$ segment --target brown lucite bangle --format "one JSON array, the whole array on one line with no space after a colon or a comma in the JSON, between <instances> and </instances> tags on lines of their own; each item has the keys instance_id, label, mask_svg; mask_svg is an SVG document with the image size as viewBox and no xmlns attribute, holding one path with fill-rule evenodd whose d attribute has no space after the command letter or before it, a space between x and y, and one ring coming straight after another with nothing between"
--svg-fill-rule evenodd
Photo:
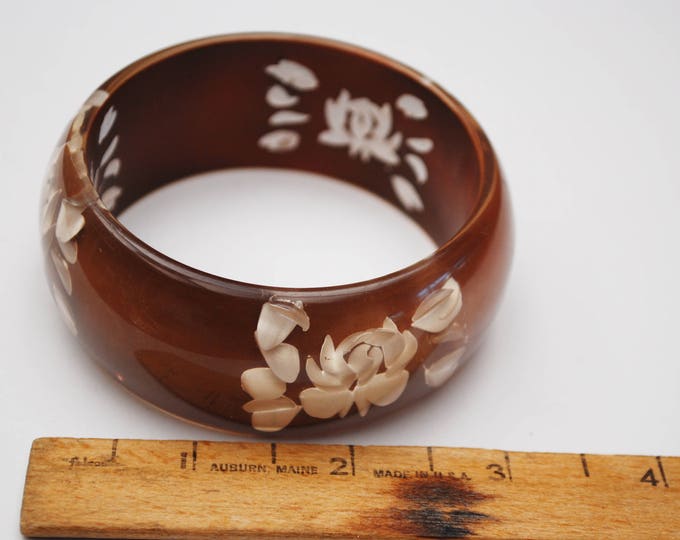
<instances>
[{"instance_id":1,"label":"brown lucite bangle","mask_svg":"<svg viewBox=\"0 0 680 540\"><path fill-rule=\"evenodd\" d=\"M145 57L117 73L92 94L74 118L52 159L43 197L42 237L48 281L66 323L89 353L136 395L175 415L222 429L271 432L337 420L364 422L412 401L445 382L476 347L496 308L508 271L512 245L509 202L496 158L484 133L461 104L423 75L395 61L354 46L318 38L273 34L247 34L210 38L179 45ZM247 166L272 167L309 171L341 179L372 192L404 211L427 231L439 247L430 256L396 272L364 282L324 288L292 289L240 282L196 270L155 251L126 229L115 217L136 200L175 179L210 170Z\"/></svg>"}]
</instances>

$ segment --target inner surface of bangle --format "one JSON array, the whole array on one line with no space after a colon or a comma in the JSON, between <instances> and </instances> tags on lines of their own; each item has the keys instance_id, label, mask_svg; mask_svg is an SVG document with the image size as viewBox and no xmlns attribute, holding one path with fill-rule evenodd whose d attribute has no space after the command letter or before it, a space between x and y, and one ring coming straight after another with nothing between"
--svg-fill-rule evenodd
<instances>
[{"instance_id":1,"label":"inner surface of bangle","mask_svg":"<svg viewBox=\"0 0 680 540\"><path fill-rule=\"evenodd\" d=\"M479 168L471 139L460 119L427 83L378 57L355 49L292 38L234 40L204 45L150 63L116 87L94 120L86 145L86 157L96 189L105 205L116 215L149 192L177 179L212 170L240 167L270 167L307 171L344 180L378 195L412 217L440 246L453 236L469 217L479 193Z\"/></svg>"}]
</instances>

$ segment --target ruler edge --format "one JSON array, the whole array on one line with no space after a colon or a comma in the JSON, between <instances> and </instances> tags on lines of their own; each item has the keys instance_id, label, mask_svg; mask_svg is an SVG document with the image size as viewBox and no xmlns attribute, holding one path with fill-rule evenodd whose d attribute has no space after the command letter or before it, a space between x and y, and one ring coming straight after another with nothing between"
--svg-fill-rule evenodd
<instances>
[{"instance_id":1,"label":"ruler edge","mask_svg":"<svg viewBox=\"0 0 680 540\"><path fill-rule=\"evenodd\" d=\"M200 439L196 440L188 439L160 439L85 437L38 437L33 440L30 447L27 471L29 470L34 452L41 444L53 444L57 441L72 441L81 442L90 441L103 442L107 441L130 442L173 443L188 443L228 445L266 445L275 444L283 447L287 446L319 448L332 447L343 447L352 446L356 449L363 448L390 449L396 448L423 449L429 448L442 450L465 451L498 452L512 454L534 455L579 456L584 455L593 457L628 458L654 458L659 457L671 459L680 459L680 455L654 454L644 453L636 454L592 452L513 450L469 446L446 446L405 444L383 445L364 445L349 443L316 443L279 441L275 440L218 440Z\"/></svg>"}]
</instances>

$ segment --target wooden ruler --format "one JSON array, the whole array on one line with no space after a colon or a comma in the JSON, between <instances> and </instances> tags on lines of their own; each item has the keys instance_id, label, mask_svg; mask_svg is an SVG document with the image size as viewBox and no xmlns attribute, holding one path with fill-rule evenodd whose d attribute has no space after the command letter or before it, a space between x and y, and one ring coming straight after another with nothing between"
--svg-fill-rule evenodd
<instances>
[{"instance_id":1,"label":"wooden ruler","mask_svg":"<svg viewBox=\"0 0 680 540\"><path fill-rule=\"evenodd\" d=\"M21 515L21 529L26 536L148 539L263 538L456 538L473 535L479 538L572 538L576 537L661 538L680 537L680 457L618 456L513 452L459 448L316 445L189 441L114 440L53 438L35 440L31 452Z\"/></svg>"}]
</instances>

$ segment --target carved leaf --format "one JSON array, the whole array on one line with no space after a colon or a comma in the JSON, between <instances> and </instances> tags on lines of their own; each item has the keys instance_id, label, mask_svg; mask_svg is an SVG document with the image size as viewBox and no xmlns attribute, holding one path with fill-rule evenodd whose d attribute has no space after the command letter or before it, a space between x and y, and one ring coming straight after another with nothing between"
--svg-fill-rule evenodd
<instances>
[{"instance_id":1,"label":"carved leaf","mask_svg":"<svg viewBox=\"0 0 680 540\"><path fill-rule=\"evenodd\" d=\"M425 138L411 137L406 140L406 144L413 150L419 153L424 154L430 152L433 148L434 144L431 138Z\"/></svg>"},{"instance_id":2,"label":"carved leaf","mask_svg":"<svg viewBox=\"0 0 680 540\"><path fill-rule=\"evenodd\" d=\"M412 326L430 333L437 333L443 331L451 324L462 308L462 294L459 285L453 278L449 278L442 288L429 294L421 303L412 317Z\"/></svg>"},{"instance_id":3,"label":"carved leaf","mask_svg":"<svg viewBox=\"0 0 680 540\"><path fill-rule=\"evenodd\" d=\"M401 203L406 210L420 212L424 210L424 205L420 196L413 185L405 178L399 175L393 175L391 178L391 182L393 190Z\"/></svg>"},{"instance_id":4,"label":"carved leaf","mask_svg":"<svg viewBox=\"0 0 680 540\"><path fill-rule=\"evenodd\" d=\"M250 395L254 400L270 400L283 396L286 390L286 384L276 376L270 368L261 367L257 368L252 368L243 372L241 376L241 385L244 391Z\"/></svg>"},{"instance_id":5,"label":"carved leaf","mask_svg":"<svg viewBox=\"0 0 680 540\"><path fill-rule=\"evenodd\" d=\"M424 366L425 381L428 386L432 387L436 387L440 386L450 378L458 368L462 357L465 351L464 346L449 353L438 359L429 365Z\"/></svg>"},{"instance_id":6,"label":"carved leaf","mask_svg":"<svg viewBox=\"0 0 680 540\"><path fill-rule=\"evenodd\" d=\"M285 129L277 129L279 130L272 131L264 135L259 139L258 144L261 147L271 152L278 153L291 151L297 148L300 143L300 137L298 133L294 131Z\"/></svg>"},{"instance_id":7,"label":"carved leaf","mask_svg":"<svg viewBox=\"0 0 680 540\"><path fill-rule=\"evenodd\" d=\"M302 409L290 399L286 397L281 397L273 400L253 400L247 403L243 407L244 410L252 414L251 421L253 429L265 432L273 432L281 430L289 424Z\"/></svg>"},{"instance_id":8,"label":"carved leaf","mask_svg":"<svg viewBox=\"0 0 680 540\"><path fill-rule=\"evenodd\" d=\"M404 157L408 165L409 165L413 172L417 182L422 185L428 180L428 170L426 165L424 161L416 154L409 153Z\"/></svg>"},{"instance_id":9,"label":"carved leaf","mask_svg":"<svg viewBox=\"0 0 680 540\"><path fill-rule=\"evenodd\" d=\"M122 193L122 187L113 185L109 187L101 196L101 201L105 208L109 210L109 211L113 211L118 199ZM114 163L113 161L110 163Z\"/></svg>"},{"instance_id":10,"label":"carved leaf","mask_svg":"<svg viewBox=\"0 0 680 540\"><path fill-rule=\"evenodd\" d=\"M409 118L420 120L427 118L428 112L422 100L414 95L408 94L403 94L396 100L396 107L401 110L404 115Z\"/></svg>"},{"instance_id":11,"label":"carved leaf","mask_svg":"<svg viewBox=\"0 0 680 540\"><path fill-rule=\"evenodd\" d=\"M102 121L99 132L98 139L98 144L101 144L105 138L106 138L115 122L117 115L116 109L112 105L107 111Z\"/></svg>"},{"instance_id":12,"label":"carved leaf","mask_svg":"<svg viewBox=\"0 0 680 540\"><path fill-rule=\"evenodd\" d=\"M291 110L279 110L269 117L269 124L273 126L302 124L308 122L310 117L309 114Z\"/></svg>"},{"instance_id":13,"label":"carved leaf","mask_svg":"<svg viewBox=\"0 0 680 540\"><path fill-rule=\"evenodd\" d=\"M72 203L64 199L61 203L60 209L57 217L55 234L58 241L62 243L68 242L76 236L84 226L85 221L82 215L83 208Z\"/></svg>"},{"instance_id":14,"label":"carved leaf","mask_svg":"<svg viewBox=\"0 0 680 540\"><path fill-rule=\"evenodd\" d=\"M287 383L292 383L297 379L300 368L300 361L298 349L292 345L286 343L282 343L269 350L262 350L261 352L267 364L276 377Z\"/></svg>"},{"instance_id":15,"label":"carved leaf","mask_svg":"<svg viewBox=\"0 0 680 540\"><path fill-rule=\"evenodd\" d=\"M262 305L255 334L255 338L258 345L261 350L268 350L273 348L282 343L289 335L296 326L300 326L303 331L309 330L309 318L303 308L302 303L269 301Z\"/></svg>"},{"instance_id":16,"label":"carved leaf","mask_svg":"<svg viewBox=\"0 0 680 540\"><path fill-rule=\"evenodd\" d=\"M297 62L286 59L282 59L276 64L269 65L265 68L265 72L276 78L281 82L298 90L307 91L315 89L318 85L318 81L314 73L307 67Z\"/></svg>"},{"instance_id":17,"label":"carved leaf","mask_svg":"<svg viewBox=\"0 0 680 540\"><path fill-rule=\"evenodd\" d=\"M290 94L282 85L275 84L267 91L265 99L268 104L273 107L278 108L291 107L298 103L300 97Z\"/></svg>"}]
</instances>

